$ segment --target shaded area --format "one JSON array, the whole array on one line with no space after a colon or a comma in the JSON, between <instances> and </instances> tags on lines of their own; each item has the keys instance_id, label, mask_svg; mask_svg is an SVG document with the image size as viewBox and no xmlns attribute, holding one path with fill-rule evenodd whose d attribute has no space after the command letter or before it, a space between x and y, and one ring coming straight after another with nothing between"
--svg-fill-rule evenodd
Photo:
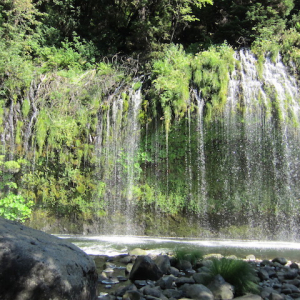
<instances>
[{"instance_id":1,"label":"shaded area","mask_svg":"<svg viewBox=\"0 0 300 300\"><path fill-rule=\"evenodd\" d=\"M0 288L1 297L6 300L13 299L48 299L52 298L63 299L70 299L91 300L95 299L96 293L96 288L97 274L94 262L82 251L72 244L47 234L1 218L0 223L1 232L0 237L0 261L1 265Z\"/></svg>"}]
</instances>

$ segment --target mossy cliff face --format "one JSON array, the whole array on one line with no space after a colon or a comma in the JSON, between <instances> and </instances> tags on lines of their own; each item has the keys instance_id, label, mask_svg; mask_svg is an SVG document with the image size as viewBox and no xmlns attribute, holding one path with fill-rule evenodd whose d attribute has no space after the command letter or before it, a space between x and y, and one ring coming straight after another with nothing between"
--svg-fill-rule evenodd
<instances>
[{"instance_id":1,"label":"mossy cliff face","mask_svg":"<svg viewBox=\"0 0 300 300\"><path fill-rule=\"evenodd\" d=\"M163 56L153 61L151 75L138 77L130 75L126 70L102 63L91 71L60 71L38 76L25 85L17 97L2 98L0 113L2 117L0 132L1 138L1 153L7 161L16 161L20 167L17 172L1 169L4 184L1 188L1 198L8 194L21 195L28 201L34 201L31 225L55 231L194 236L214 235L221 230L225 236L235 228L260 228L271 237L274 232L296 238L296 233L299 189L297 185L299 153L298 146L299 117L297 87L279 59L274 64L266 58L261 72L257 71L255 57L248 51L235 52L225 44L194 55L187 55L180 46L171 45ZM52 228L43 222L44 218L53 224Z\"/></svg>"}]
</instances>

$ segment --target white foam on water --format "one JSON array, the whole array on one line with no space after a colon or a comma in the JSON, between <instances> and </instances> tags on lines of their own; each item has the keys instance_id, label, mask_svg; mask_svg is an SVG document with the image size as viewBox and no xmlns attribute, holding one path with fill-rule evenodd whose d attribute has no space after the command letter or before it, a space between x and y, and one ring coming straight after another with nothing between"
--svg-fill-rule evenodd
<instances>
[{"instance_id":1,"label":"white foam on water","mask_svg":"<svg viewBox=\"0 0 300 300\"><path fill-rule=\"evenodd\" d=\"M145 249L149 249L148 253L158 254L172 250L178 246L198 246L202 248L236 249L277 250L300 250L300 243L293 242L271 241L245 240L205 240L173 238L162 238L138 236L97 236L93 235L89 236L79 235L55 235L61 238L69 240L89 255L108 255L112 256L120 254L128 253L129 250L136 247L140 247Z\"/></svg>"}]
</instances>

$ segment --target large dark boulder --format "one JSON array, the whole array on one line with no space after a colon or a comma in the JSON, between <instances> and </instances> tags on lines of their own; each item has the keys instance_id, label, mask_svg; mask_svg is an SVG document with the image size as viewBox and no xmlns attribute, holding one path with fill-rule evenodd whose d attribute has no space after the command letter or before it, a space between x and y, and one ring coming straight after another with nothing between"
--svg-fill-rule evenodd
<instances>
[{"instance_id":1,"label":"large dark boulder","mask_svg":"<svg viewBox=\"0 0 300 300\"><path fill-rule=\"evenodd\" d=\"M278 263L281 265L286 265L288 261L287 260L286 258L281 257L277 257L273 259L272 262L275 263L277 262Z\"/></svg>"},{"instance_id":2,"label":"large dark boulder","mask_svg":"<svg viewBox=\"0 0 300 300\"><path fill-rule=\"evenodd\" d=\"M77 247L67 241L37 230L32 229L14 222L0 218L0 290L1 300L72 300L92 300L96 299L96 295L97 273L94 261Z\"/></svg>"},{"instance_id":3,"label":"large dark boulder","mask_svg":"<svg viewBox=\"0 0 300 300\"><path fill-rule=\"evenodd\" d=\"M170 263L170 259L168 255L159 255L155 260L155 262L156 264L163 273L164 274L169 274L170 272L171 265Z\"/></svg>"},{"instance_id":4,"label":"large dark boulder","mask_svg":"<svg viewBox=\"0 0 300 300\"><path fill-rule=\"evenodd\" d=\"M157 280L163 276L162 272L155 263L149 256L145 256L141 255L143 256L138 256L136 260L130 273L129 278L131 280L146 280L148 279L153 280Z\"/></svg>"}]
</instances>

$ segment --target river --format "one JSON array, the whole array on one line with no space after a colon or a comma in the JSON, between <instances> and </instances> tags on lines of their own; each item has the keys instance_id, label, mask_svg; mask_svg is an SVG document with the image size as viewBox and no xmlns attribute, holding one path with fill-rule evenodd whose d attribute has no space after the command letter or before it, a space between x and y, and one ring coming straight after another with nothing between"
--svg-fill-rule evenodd
<instances>
[{"instance_id":1,"label":"river","mask_svg":"<svg viewBox=\"0 0 300 300\"><path fill-rule=\"evenodd\" d=\"M171 238L136 236L115 236L93 235L56 235L59 237L68 240L80 248L89 255L103 255L114 256L120 254L128 253L131 249L138 248L146 249L150 253L156 254L172 252L175 248L180 248L199 249L204 254L218 253L226 256L231 255L235 255L240 258L244 258L248 255L252 254L258 259L272 259L276 257L284 257L293 261L300 261L300 243L292 242L270 241L246 240L206 240L179 238Z\"/></svg>"}]
</instances>

